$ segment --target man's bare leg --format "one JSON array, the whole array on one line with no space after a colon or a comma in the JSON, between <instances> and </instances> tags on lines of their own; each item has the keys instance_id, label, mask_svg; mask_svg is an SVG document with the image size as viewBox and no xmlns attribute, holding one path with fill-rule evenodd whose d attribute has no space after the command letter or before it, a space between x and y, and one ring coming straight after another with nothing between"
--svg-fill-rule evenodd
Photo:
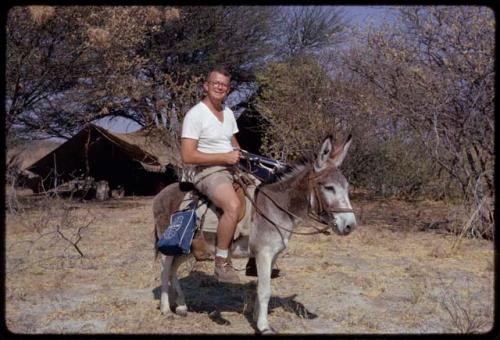
<instances>
[{"instance_id":1,"label":"man's bare leg","mask_svg":"<svg viewBox=\"0 0 500 340\"><path fill-rule=\"evenodd\" d=\"M241 208L241 204L237 195L233 188L232 184L225 183L220 185L215 189L210 198L215 205L223 211L223 212L219 220L217 231L217 246L219 249L228 250L232 240L236 226L239 213Z\"/></svg>"},{"instance_id":2,"label":"man's bare leg","mask_svg":"<svg viewBox=\"0 0 500 340\"><path fill-rule=\"evenodd\" d=\"M211 195L210 198L213 203L222 210L222 215L220 216L217 231L217 252L215 260L216 264L216 275L220 281L225 282L238 283L239 279L236 273L227 260L227 256L238 220L239 213L241 208L241 204L237 195L231 183L225 183L218 186Z\"/></svg>"}]
</instances>

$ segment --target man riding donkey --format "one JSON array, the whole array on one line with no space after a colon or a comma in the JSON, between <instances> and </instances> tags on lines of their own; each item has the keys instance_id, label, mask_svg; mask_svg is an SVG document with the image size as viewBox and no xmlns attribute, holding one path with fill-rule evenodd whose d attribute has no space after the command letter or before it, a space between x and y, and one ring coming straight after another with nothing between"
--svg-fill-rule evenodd
<instances>
[{"instance_id":1,"label":"man riding donkey","mask_svg":"<svg viewBox=\"0 0 500 340\"><path fill-rule=\"evenodd\" d=\"M214 275L219 282L240 283L239 278L231 263L229 251L234 235L242 205L233 186L234 179L232 169L240 160L240 146L235 135L239 130L232 110L223 104L230 88L230 74L222 67L211 68L203 85L205 94L204 98L187 112L183 121L181 139L181 157L184 164L184 181L192 182L195 188L205 196L222 211L218 223ZM247 275L256 276L255 259L250 258L247 267ZM277 274L277 269L273 274Z\"/></svg>"}]
</instances>

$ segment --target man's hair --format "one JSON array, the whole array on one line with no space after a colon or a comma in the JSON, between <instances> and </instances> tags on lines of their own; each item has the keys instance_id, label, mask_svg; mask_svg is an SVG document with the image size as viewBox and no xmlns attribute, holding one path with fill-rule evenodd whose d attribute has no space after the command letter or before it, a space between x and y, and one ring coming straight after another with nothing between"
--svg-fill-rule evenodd
<instances>
[{"instance_id":1,"label":"man's hair","mask_svg":"<svg viewBox=\"0 0 500 340\"><path fill-rule=\"evenodd\" d=\"M207 82L210 77L211 73L216 72L221 74L229 78L231 77L229 72L222 66L221 65L217 65L217 66L212 67L209 71L206 76L206 78Z\"/></svg>"}]
</instances>

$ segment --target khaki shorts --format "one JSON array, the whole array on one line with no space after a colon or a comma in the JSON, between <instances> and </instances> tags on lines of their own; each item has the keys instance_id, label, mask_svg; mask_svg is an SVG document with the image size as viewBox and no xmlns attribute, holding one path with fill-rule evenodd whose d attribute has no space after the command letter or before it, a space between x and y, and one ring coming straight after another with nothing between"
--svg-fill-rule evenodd
<instances>
[{"instance_id":1,"label":"khaki shorts","mask_svg":"<svg viewBox=\"0 0 500 340\"><path fill-rule=\"evenodd\" d=\"M196 189L205 195L211 198L214 192L219 185L227 183L232 185L234 181L232 173L228 167L222 166L196 166L195 173L193 179L193 183Z\"/></svg>"}]
</instances>

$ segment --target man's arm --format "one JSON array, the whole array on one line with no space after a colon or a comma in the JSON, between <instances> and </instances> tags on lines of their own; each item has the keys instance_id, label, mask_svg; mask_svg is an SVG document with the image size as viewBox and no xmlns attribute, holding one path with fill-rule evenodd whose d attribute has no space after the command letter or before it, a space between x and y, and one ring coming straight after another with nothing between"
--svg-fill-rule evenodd
<instances>
[{"instance_id":1,"label":"man's arm","mask_svg":"<svg viewBox=\"0 0 500 340\"><path fill-rule=\"evenodd\" d=\"M239 149L237 150L241 149L239 144L235 135L233 135L231 139L231 143L234 149Z\"/></svg>"},{"instance_id":2,"label":"man's arm","mask_svg":"<svg viewBox=\"0 0 500 340\"><path fill-rule=\"evenodd\" d=\"M185 138L181 138L181 158L184 164L197 165L231 165L236 164L239 160L239 151L233 151L226 153L204 153L197 150L197 146L198 142L196 139Z\"/></svg>"}]
</instances>

